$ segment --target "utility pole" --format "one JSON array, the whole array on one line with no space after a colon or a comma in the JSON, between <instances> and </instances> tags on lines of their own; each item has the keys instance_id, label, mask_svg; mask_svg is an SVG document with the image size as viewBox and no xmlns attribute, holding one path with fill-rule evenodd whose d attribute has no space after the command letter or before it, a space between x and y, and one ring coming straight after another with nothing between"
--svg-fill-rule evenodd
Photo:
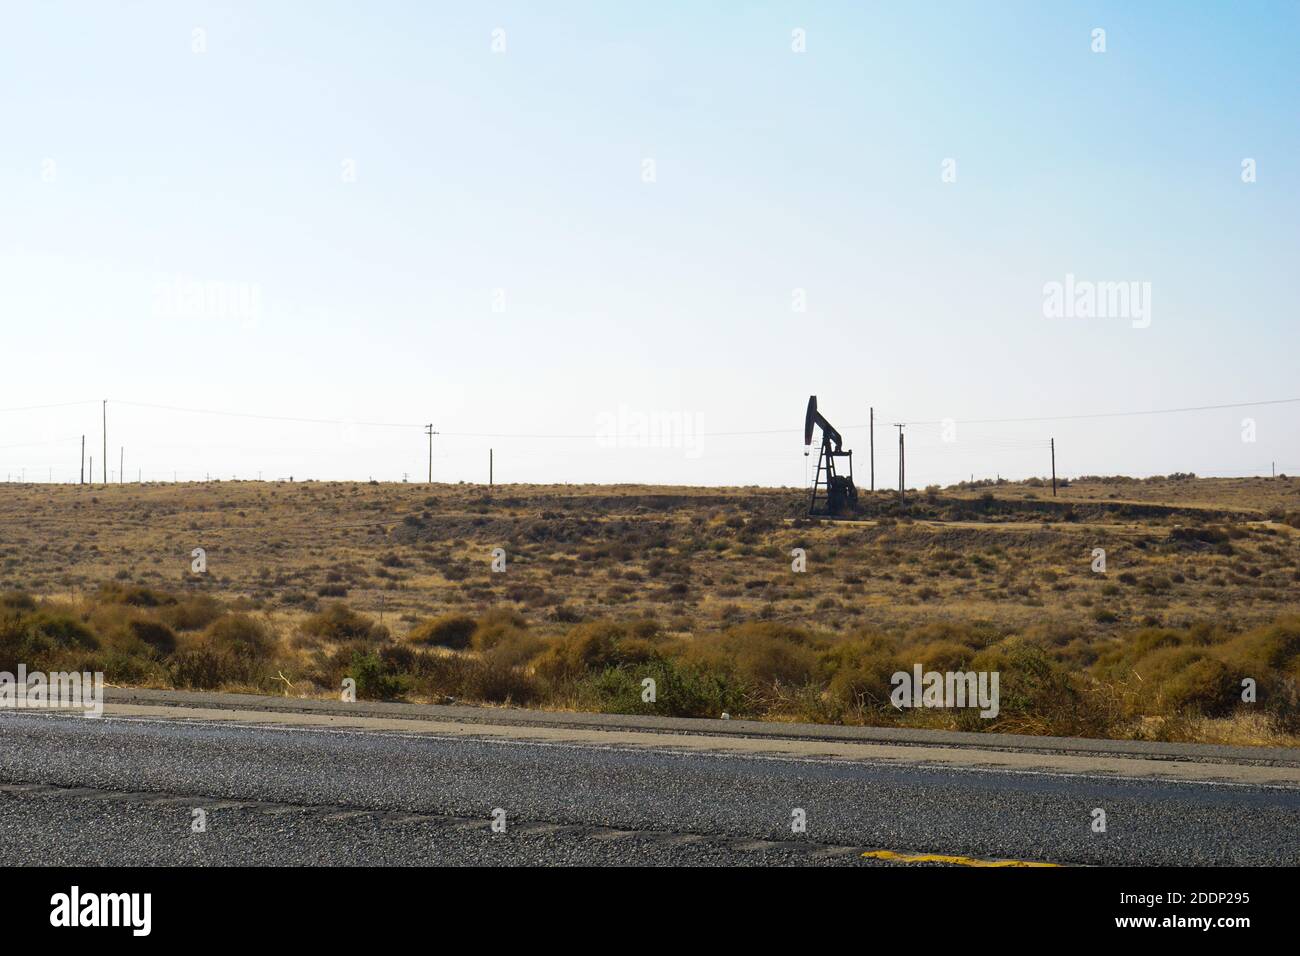
<instances>
[{"instance_id":1,"label":"utility pole","mask_svg":"<svg viewBox=\"0 0 1300 956\"><path fill-rule=\"evenodd\" d=\"M432 485L432 440L433 436L440 433L434 431L432 422L426 426L426 433L429 437L428 448L428 483Z\"/></svg>"},{"instance_id":2,"label":"utility pole","mask_svg":"<svg viewBox=\"0 0 1300 956\"><path fill-rule=\"evenodd\" d=\"M1055 462L1054 437L1051 440L1052 481L1052 491L1054 498L1057 494L1057 488Z\"/></svg>"},{"instance_id":3,"label":"utility pole","mask_svg":"<svg viewBox=\"0 0 1300 956\"><path fill-rule=\"evenodd\" d=\"M106 486L108 482L107 467L106 419L106 412L107 400L105 399L102 404L102 423L103 454L102 461L103 483Z\"/></svg>"},{"instance_id":4,"label":"utility pole","mask_svg":"<svg viewBox=\"0 0 1300 956\"><path fill-rule=\"evenodd\" d=\"M81 437L81 467L79 484L84 485L85 483L85 467L86 463L85 444L85 437L84 433Z\"/></svg>"},{"instance_id":5,"label":"utility pole","mask_svg":"<svg viewBox=\"0 0 1300 956\"><path fill-rule=\"evenodd\" d=\"M489 487L493 487L494 477L494 450L490 448L489 451Z\"/></svg>"},{"instance_id":6,"label":"utility pole","mask_svg":"<svg viewBox=\"0 0 1300 956\"><path fill-rule=\"evenodd\" d=\"M899 430L899 496L900 504L905 501L905 458L904 427L904 423L894 423Z\"/></svg>"},{"instance_id":7,"label":"utility pole","mask_svg":"<svg viewBox=\"0 0 1300 956\"><path fill-rule=\"evenodd\" d=\"M870 490L874 492L874 407L870 407L870 414L869 436L870 442Z\"/></svg>"},{"instance_id":8,"label":"utility pole","mask_svg":"<svg viewBox=\"0 0 1300 956\"><path fill-rule=\"evenodd\" d=\"M118 476L119 478L119 484L124 483L124 446L120 446L120 459Z\"/></svg>"}]
</instances>

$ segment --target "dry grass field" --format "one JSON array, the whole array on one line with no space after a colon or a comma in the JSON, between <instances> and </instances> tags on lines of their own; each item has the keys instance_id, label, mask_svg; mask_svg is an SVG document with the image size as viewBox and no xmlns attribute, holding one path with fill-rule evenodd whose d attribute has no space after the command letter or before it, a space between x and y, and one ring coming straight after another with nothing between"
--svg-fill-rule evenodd
<instances>
[{"instance_id":1,"label":"dry grass field","mask_svg":"<svg viewBox=\"0 0 1300 956\"><path fill-rule=\"evenodd\" d=\"M965 484L913 492L902 507L890 493L864 494L860 521L809 521L803 492L787 489L612 486L496 486L338 483L221 483L95 486L3 485L0 495L0 668L102 669L111 683L236 689L335 697L344 676L357 680L359 696L691 715L955 727L964 729L1263 743L1300 743L1300 479L1201 479L1173 476L1154 480L1088 479L1062 486L1056 499L1042 482ZM919 663L928 670L995 669L1001 673L1002 713L991 722L965 710L897 710L889 705L889 675ZM206 551L207 573L190 571L195 548ZM646 675L657 681L657 701L641 700ZM1258 701L1241 701L1246 677L1258 683ZM806 554L806 572L791 570L796 547ZM1095 549L1105 549L1106 571L1094 571ZM491 570L497 548L504 552L505 571Z\"/></svg>"}]
</instances>

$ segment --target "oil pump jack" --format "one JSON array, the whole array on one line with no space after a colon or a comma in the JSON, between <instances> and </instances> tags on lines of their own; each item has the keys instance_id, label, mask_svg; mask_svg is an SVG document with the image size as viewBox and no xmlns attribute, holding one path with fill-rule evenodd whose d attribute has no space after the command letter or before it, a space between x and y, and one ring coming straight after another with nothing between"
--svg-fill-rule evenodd
<instances>
[{"instance_id":1,"label":"oil pump jack","mask_svg":"<svg viewBox=\"0 0 1300 956\"><path fill-rule=\"evenodd\" d=\"M809 504L809 514L835 516L851 513L856 509L857 492L852 475L852 452L842 448L842 436L817 409L816 395L810 396L805 417L805 455L808 455L815 426L821 429L821 443L817 468ZM836 460L840 458L848 458L848 475L837 473Z\"/></svg>"}]
</instances>

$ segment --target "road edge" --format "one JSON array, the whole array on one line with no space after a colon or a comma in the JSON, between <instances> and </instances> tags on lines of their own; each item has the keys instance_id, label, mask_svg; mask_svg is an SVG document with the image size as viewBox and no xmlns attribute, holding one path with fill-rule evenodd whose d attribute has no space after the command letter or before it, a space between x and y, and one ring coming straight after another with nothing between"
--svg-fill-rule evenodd
<instances>
[{"instance_id":1,"label":"road edge","mask_svg":"<svg viewBox=\"0 0 1300 956\"><path fill-rule=\"evenodd\" d=\"M903 728L850 726L532 710L513 708L369 701L347 702L316 699L244 694L112 687L105 689L105 703L162 705L183 708L209 708L276 713L313 713L340 716L430 720L498 726L527 726L760 738L888 744L906 746L1142 757L1148 759L1300 767L1300 748L1250 747L1206 744L1023 735Z\"/></svg>"}]
</instances>

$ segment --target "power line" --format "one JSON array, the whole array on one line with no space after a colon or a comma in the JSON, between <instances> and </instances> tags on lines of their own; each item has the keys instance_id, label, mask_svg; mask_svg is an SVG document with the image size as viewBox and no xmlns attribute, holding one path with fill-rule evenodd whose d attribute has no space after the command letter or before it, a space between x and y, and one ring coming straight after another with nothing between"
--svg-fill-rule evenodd
<instances>
[{"instance_id":1,"label":"power line","mask_svg":"<svg viewBox=\"0 0 1300 956\"><path fill-rule=\"evenodd\" d=\"M1300 403L1300 398L1282 399L1157 409L1086 413L1068 415L973 419L953 419L963 425L1031 423L1078 420L1096 418L1133 417ZM318 424L405 428L427 428L426 424L335 420L185 408L147 403L120 402L120 404L182 412ZM455 432L440 432L447 437L517 439L587 439L595 437L593 433L533 433ZM780 428L727 431L696 432L697 437L735 437L797 433L798 425ZM946 419L926 421L907 421L909 426L934 426L946 424ZM851 425L846 428L882 427L889 428L892 424L875 424L874 418L870 425ZM895 416L894 421L905 421L904 416Z\"/></svg>"},{"instance_id":2,"label":"power line","mask_svg":"<svg viewBox=\"0 0 1300 956\"><path fill-rule=\"evenodd\" d=\"M908 421L905 416L881 416L882 420L905 421L910 426L941 426L951 421L965 425L1036 423L1174 414L1300 403L1300 398L1283 399L1152 409L1085 413L1066 415L968 419L951 419ZM120 405L181 413L307 424L368 427L426 429L428 424L402 422L358 421L186 407L163 404L113 400ZM595 433L463 432L449 431L439 433L447 437L474 438L584 440L596 437ZM799 433L796 425L781 428L694 432L697 437L739 437ZM37 405L0 409L0 413L59 408L88 404L94 400ZM874 415L871 423L845 426L849 428L889 428L895 425L877 421ZM1011 439L986 439L990 441L1015 441Z\"/></svg>"},{"instance_id":3,"label":"power line","mask_svg":"<svg viewBox=\"0 0 1300 956\"><path fill-rule=\"evenodd\" d=\"M151 403L120 401L115 400L115 404L193 414L202 414L219 416L313 424L339 425L373 427L412 428L423 428L421 424L365 421L352 421L344 419L326 419L290 416L286 416L181 407Z\"/></svg>"},{"instance_id":4,"label":"power line","mask_svg":"<svg viewBox=\"0 0 1300 956\"><path fill-rule=\"evenodd\" d=\"M77 440L78 436L73 436L68 438L56 439L45 441L0 446L0 450L35 447L42 447Z\"/></svg>"},{"instance_id":5,"label":"power line","mask_svg":"<svg viewBox=\"0 0 1300 956\"><path fill-rule=\"evenodd\" d=\"M27 406L6 408L0 408L0 413L16 412L46 409L70 407L80 405L91 404L98 400L85 400L81 401Z\"/></svg>"},{"instance_id":6,"label":"power line","mask_svg":"<svg viewBox=\"0 0 1300 956\"><path fill-rule=\"evenodd\" d=\"M1063 421L1098 418L1130 417L1168 414L1300 403L1300 398L1272 400L1148 410L1090 413L1059 416L1041 416L1018 418L984 419L965 419L957 420L961 424L1001 424ZM911 425L943 425L945 420L908 422Z\"/></svg>"}]
</instances>

